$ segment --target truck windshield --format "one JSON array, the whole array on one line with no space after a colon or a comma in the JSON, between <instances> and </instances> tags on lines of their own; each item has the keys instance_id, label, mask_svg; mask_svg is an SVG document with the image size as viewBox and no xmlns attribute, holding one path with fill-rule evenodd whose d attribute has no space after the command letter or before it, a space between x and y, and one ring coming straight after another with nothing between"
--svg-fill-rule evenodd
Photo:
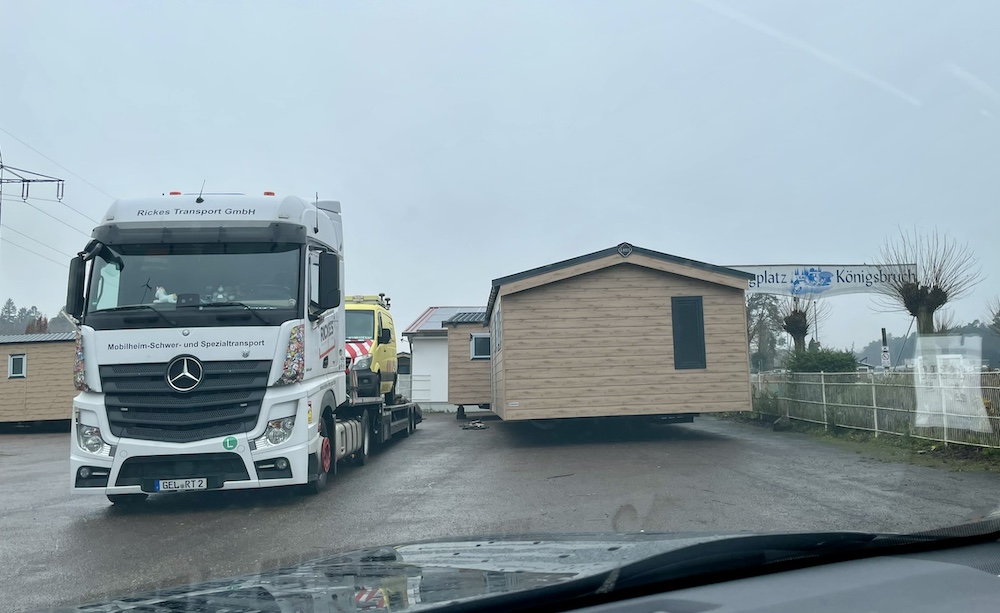
<instances>
[{"instance_id":1,"label":"truck windshield","mask_svg":"<svg viewBox=\"0 0 1000 613\"><path fill-rule=\"evenodd\" d=\"M300 295L299 266L301 245L289 243L179 243L171 244L116 245L104 247L95 259L88 295L88 315L97 315L140 305L146 305L170 314L171 318L185 317L201 310L196 307L212 304L225 305L262 312L295 309ZM211 309L213 315L224 309Z\"/></svg>"},{"instance_id":2,"label":"truck windshield","mask_svg":"<svg viewBox=\"0 0 1000 613\"><path fill-rule=\"evenodd\" d=\"M345 317L346 339L361 339L365 340L374 339L374 311L368 310L347 310Z\"/></svg>"}]
</instances>

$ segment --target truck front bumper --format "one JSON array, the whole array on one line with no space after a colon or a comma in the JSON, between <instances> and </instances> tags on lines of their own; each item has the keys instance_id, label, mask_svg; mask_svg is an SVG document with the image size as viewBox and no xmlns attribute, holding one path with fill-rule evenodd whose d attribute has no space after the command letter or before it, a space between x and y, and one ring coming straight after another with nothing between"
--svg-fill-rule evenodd
<instances>
[{"instance_id":1,"label":"truck front bumper","mask_svg":"<svg viewBox=\"0 0 1000 613\"><path fill-rule=\"evenodd\" d=\"M296 425L289 440L277 446L255 449L255 441L263 432L240 433L183 444L131 439L115 439L107 434L109 430L106 420L99 417L95 425L99 426L106 444L96 454L86 450L79 444L78 430L81 426L79 417L73 418L71 429L71 488L74 492L102 494L159 493L161 481L199 480L199 484L209 491L247 489L303 484L309 481L309 453L318 450L319 440L316 424L307 424L307 415L296 415ZM103 405L97 396L92 407L78 396L74 404L76 414L89 411L91 415L85 419L94 420L93 415L103 416Z\"/></svg>"}]
</instances>

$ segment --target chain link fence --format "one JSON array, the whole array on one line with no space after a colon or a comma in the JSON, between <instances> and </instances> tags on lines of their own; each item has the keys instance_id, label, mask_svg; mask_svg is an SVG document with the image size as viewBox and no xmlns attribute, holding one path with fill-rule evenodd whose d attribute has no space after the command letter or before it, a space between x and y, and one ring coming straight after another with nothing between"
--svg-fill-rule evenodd
<instances>
[{"instance_id":1,"label":"chain link fence","mask_svg":"<svg viewBox=\"0 0 1000 613\"><path fill-rule=\"evenodd\" d=\"M917 382L913 372L859 373L782 373L753 375L753 407L755 412L823 425L826 429L839 428L869 431L875 436L888 435L907 436L946 443L1000 448L1000 372L977 373L930 384Z\"/></svg>"}]
</instances>

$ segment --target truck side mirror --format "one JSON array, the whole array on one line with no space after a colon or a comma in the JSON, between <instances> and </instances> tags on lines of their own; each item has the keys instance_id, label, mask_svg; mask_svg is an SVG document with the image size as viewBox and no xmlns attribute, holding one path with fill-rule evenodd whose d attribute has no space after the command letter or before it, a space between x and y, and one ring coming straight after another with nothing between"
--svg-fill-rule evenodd
<instances>
[{"instance_id":1,"label":"truck side mirror","mask_svg":"<svg viewBox=\"0 0 1000 613\"><path fill-rule=\"evenodd\" d=\"M318 304L320 309L325 310L340 306L341 302L340 258L336 253L324 252L319 255L319 271Z\"/></svg>"},{"instance_id":2,"label":"truck side mirror","mask_svg":"<svg viewBox=\"0 0 1000 613\"><path fill-rule=\"evenodd\" d=\"M391 329L387 328L381 328L378 339L378 344L386 344L392 342L392 333Z\"/></svg>"},{"instance_id":3,"label":"truck side mirror","mask_svg":"<svg viewBox=\"0 0 1000 613\"><path fill-rule=\"evenodd\" d=\"M77 256L70 261L69 269L67 293L65 312L78 320L82 315L84 308L84 290L86 270L86 265L82 256Z\"/></svg>"}]
</instances>

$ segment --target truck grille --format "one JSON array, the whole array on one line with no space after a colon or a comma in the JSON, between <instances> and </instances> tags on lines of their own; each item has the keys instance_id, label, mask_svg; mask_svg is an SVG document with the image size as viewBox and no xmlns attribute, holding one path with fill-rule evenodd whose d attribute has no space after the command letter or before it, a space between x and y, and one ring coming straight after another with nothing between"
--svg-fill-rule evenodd
<instances>
[{"instance_id":1,"label":"truck grille","mask_svg":"<svg viewBox=\"0 0 1000 613\"><path fill-rule=\"evenodd\" d=\"M171 442L185 442L251 431L256 424L264 395L271 361L203 362L203 379L195 390L185 393L175 392L166 382L167 363L106 365L99 368L111 433L117 436L138 439Z\"/></svg>"}]
</instances>

